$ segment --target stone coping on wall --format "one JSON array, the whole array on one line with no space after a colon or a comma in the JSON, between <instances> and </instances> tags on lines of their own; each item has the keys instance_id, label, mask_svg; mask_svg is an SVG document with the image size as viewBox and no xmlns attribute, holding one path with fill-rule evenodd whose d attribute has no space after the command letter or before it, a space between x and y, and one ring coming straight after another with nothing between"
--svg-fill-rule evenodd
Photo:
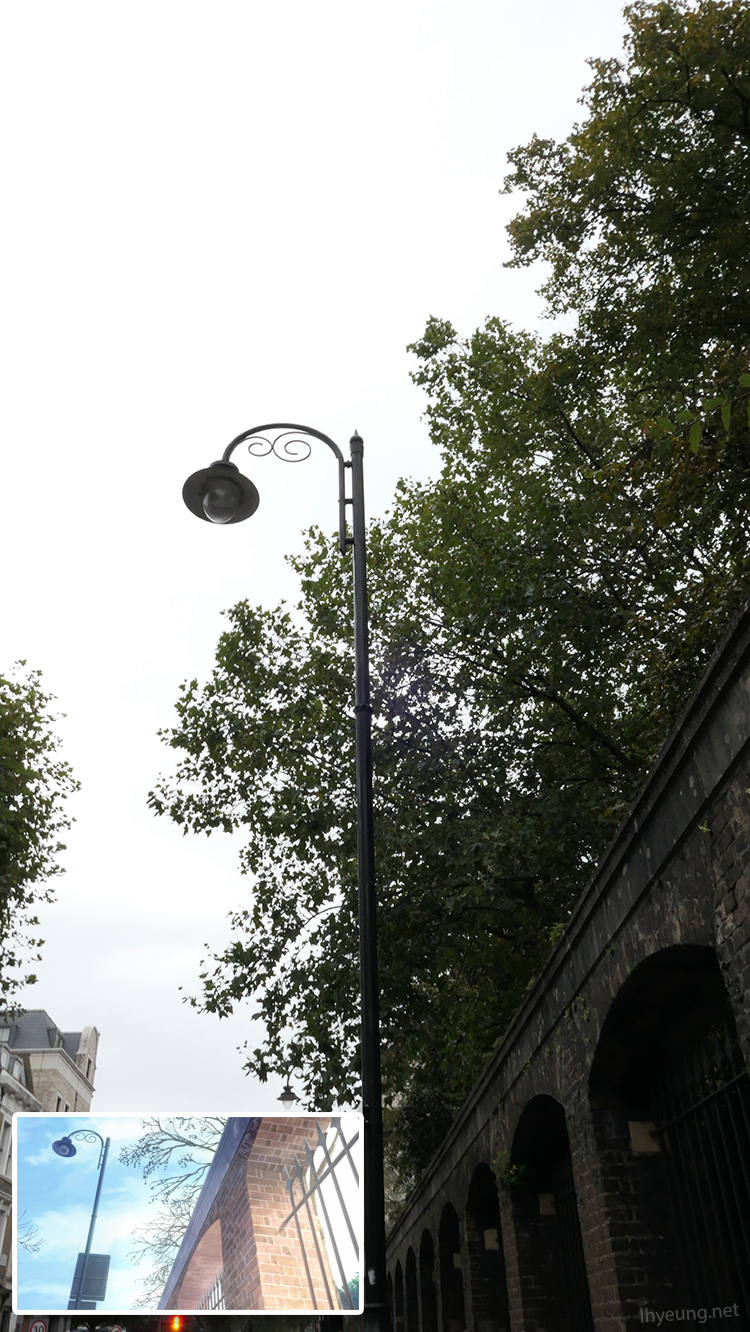
<instances>
[{"instance_id":1,"label":"stone coping on wall","mask_svg":"<svg viewBox=\"0 0 750 1332\"><path fill-rule=\"evenodd\" d=\"M389 1249L395 1247L415 1223L420 1210L420 1196L436 1174L448 1174L475 1127L478 1134L500 1098L504 1098L523 1072L525 1054L542 1045L662 869L703 817L709 804L750 745L750 599L733 620L698 685L671 732L631 808L574 909L562 935L537 978L522 1001L487 1066L464 1103L445 1140L406 1203L388 1238Z\"/></svg>"}]
</instances>

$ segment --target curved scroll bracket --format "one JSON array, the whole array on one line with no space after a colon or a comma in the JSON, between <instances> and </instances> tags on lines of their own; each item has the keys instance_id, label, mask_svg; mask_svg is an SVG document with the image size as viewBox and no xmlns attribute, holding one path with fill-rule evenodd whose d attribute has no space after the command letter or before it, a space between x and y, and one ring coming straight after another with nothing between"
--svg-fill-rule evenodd
<instances>
[{"instance_id":1,"label":"curved scroll bracket","mask_svg":"<svg viewBox=\"0 0 750 1332\"><path fill-rule=\"evenodd\" d=\"M340 448L330 437L313 428L291 423L269 423L245 431L233 439L222 454L222 461L228 462L237 446L247 442L250 456L259 457L273 455L283 461L294 463L306 460L312 453L311 439L316 439L326 444L337 459L339 475L339 549L344 554L354 539L347 534L346 517L346 507L354 502L346 493L346 469L352 466L351 461L346 461ZM361 439L355 431L351 444L358 441L361 448Z\"/></svg>"},{"instance_id":2,"label":"curved scroll bracket","mask_svg":"<svg viewBox=\"0 0 750 1332\"><path fill-rule=\"evenodd\" d=\"M101 1134L93 1130L88 1129L82 1130L75 1130L68 1135L68 1139L78 1138L87 1143L92 1143L98 1141L100 1145L99 1156L97 1166L97 1170L100 1168L105 1150L105 1141Z\"/></svg>"}]
</instances>

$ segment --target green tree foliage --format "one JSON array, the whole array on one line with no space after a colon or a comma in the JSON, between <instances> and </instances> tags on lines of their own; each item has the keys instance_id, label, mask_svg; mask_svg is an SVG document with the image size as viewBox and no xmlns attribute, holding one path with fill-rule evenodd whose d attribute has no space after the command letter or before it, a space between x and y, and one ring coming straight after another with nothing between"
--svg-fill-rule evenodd
<instances>
[{"instance_id":1,"label":"green tree foliage","mask_svg":"<svg viewBox=\"0 0 750 1332\"><path fill-rule=\"evenodd\" d=\"M359 1302L359 1273L349 1280L347 1284L348 1294L352 1307L356 1309ZM343 1286L337 1286L337 1288L342 1308L346 1307L345 1296L345 1290Z\"/></svg>"},{"instance_id":2,"label":"green tree foliage","mask_svg":"<svg viewBox=\"0 0 750 1332\"><path fill-rule=\"evenodd\" d=\"M537 137L508 156L514 168L505 189L524 191L528 204L509 229L518 266L543 258L552 270L543 291L553 312L570 311L577 315L584 344L595 348L613 371L622 356L632 374L639 359L637 378L661 392L671 377L684 391L701 378L706 350L717 343L746 349L750 330L750 278L748 162L750 155L750 12L744 0L666 0L653 4L640 0L627 8L626 60L592 60L594 79L581 98L588 115L563 144Z\"/></svg>"},{"instance_id":3,"label":"green tree foliage","mask_svg":"<svg viewBox=\"0 0 750 1332\"><path fill-rule=\"evenodd\" d=\"M552 309L577 313L576 331L541 340L491 319L468 340L435 318L412 349L443 471L434 485L401 485L389 517L370 526L375 788L385 1094L391 1161L406 1175L425 1166L616 828L729 618L749 589L746 529L750 483L750 386L745 285L731 276L747 271L749 148L741 107L750 105L748 21L744 5L676 3L631 6L628 65L595 61L588 120L562 147L539 140L513 154L513 186L527 190L529 205L512 227L518 263L544 257L553 267L546 291ZM223 1015L250 997L267 1033L246 1064L261 1079L297 1066L311 1107L352 1100L359 1086L353 720L341 701L352 696L350 569L323 534L313 530L296 567L303 591L296 611L233 607L211 680L183 687L176 725L162 734L179 758L175 776L161 780L149 802L190 831L242 831L241 863L251 882L247 905L233 916L231 941L205 965L198 1005ZM711 200L723 200L724 221L704 207L703 172Z\"/></svg>"},{"instance_id":4,"label":"green tree foliage","mask_svg":"<svg viewBox=\"0 0 750 1332\"><path fill-rule=\"evenodd\" d=\"M40 671L23 672L23 661L6 678L0 677L0 958L0 1000L7 1006L22 986L37 979L24 971L31 961L39 959L38 950L43 941L33 935L39 921L33 913L37 903L51 901L54 896L46 881L62 871L56 857L65 847L58 839L71 822L64 812L64 798L79 787L68 764L56 757L59 742L53 730L55 718L49 711L53 698L42 690Z\"/></svg>"}]
</instances>

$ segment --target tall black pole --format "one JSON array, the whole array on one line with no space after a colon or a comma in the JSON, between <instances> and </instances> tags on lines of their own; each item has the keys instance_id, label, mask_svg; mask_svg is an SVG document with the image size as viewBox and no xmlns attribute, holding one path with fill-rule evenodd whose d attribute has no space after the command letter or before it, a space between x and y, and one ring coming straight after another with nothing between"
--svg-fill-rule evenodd
<instances>
[{"instance_id":1,"label":"tall black pole","mask_svg":"<svg viewBox=\"0 0 750 1332\"><path fill-rule=\"evenodd\" d=\"M258 457L271 452L288 461L298 461L310 454L294 450L308 435L325 443L336 456L339 469L339 546L342 553L353 546L354 574L355 720L361 999L361 1054L364 1131L364 1245L365 1256L363 1332L390 1332L390 1317L387 1303L384 1204L383 1152L376 913L369 650L362 438L355 432L350 441L350 463L346 463L340 448L329 436L304 425L277 422L257 426L234 437L223 453L222 462L191 475L182 490L186 506L199 518L225 523L245 520L258 507L255 487L234 468L228 479L237 496L234 516L215 517L205 509L205 496L218 479L226 488L226 467L238 446L248 440L251 453L259 445ZM352 471L352 498L346 499L345 468ZM352 505L352 538L347 537L346 505ZM275 441L268 438L270 432L277 432Z\"/></svg>"},{"instance_id":2,"label":"tall black pole","mask_svg":"<svg viewBox=\"0 0 750 1332\"><path fill-rule=\"evenodd\" d=\"M88 1262L98 1213L98 1208L103 1182L110 1142L109 1136L104 1143L99 1168L99 1175L84 1255L77 1295L74 1308L80 1309L82 1305L85 1278L87 1273Z\"/></svg>"},{"instance_id":3,"label":"tall black pole","mask_svg":"<svg viewBox=\"0 0 750 1332\"><path fill-rule=\"evenodd\" d=\"M388 1332L390 1322L387 1304L384 1210L383 1141L382 1119L374 841L370 682L363 467L363 441L357 433L350 440L352 479L352 519L354 574L355 718L361 997L361 1053L364 1129L364 1248L366 1268L364 1275L364 1332Z\"/></svg>"}]
</instances>

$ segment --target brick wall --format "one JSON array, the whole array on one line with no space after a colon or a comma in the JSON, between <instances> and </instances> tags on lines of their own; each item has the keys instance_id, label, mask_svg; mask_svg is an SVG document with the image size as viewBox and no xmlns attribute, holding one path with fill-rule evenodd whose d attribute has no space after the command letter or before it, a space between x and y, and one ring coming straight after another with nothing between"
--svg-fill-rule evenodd
<instances>
[{"instance_id":1,"label":"brick wall","mask_svg":"<svg viewBox=\"0 0 750 1332\"><path fill-rule=\"evenodd\" d=\"M265 1309L310 1308L310 1293L296 1223L290 1216L291 1207L284 1169L293 1165L295 1155L304 1166L306 1138L314 1148L317 1139L315 1121L308 1119L268 1119L263 1122L247 1167L247 1191L254 1219L259 1268ZM337 1307L336 1288L323 1230L314 1210L303 1206L297 1213L318 1309ZM301 1200L301 1188L295 1186L295 1200ZM320 1120L321 1127L327 1130L330 1120ZM322 1260L324 1278L318 1254Z\"/></svg>"},{"instance_id":2,"label":"brick wall","mask_svg":"<svg viewBox=\"0 0 750 1332\"><path fill-rule=\"evenodd\" d=\"M168 1305L171 1310L194 1308L222 1270L226 1309L238 1311L293 1311L338 1308L336 1286L322 1226L313 1206L302 1206L297 1213L298 1227L293 1214L284 1168L294 1171L296 1157L304 1166L306 1141L314 1148L317 1142L317 1122L325 1132L331 1122L328 1118L289 1117L251 1120L209 1209ZM300 1202L302 1195L299 1186L295 1186L295 1199Z\"/></svg>"},{"instance_id":3,"label":"brick wall","mask_svg":"<svg viewBox=\"0 0 750 1332\"><path fill-rule=\"evenodd\" d=\"M416 1256L420 1332L456 1332L461 1299L471 1332L500 1332L505 1315L502 1295L487 1299L480 1265L485 1261L470 1190L477 1171L485 1171L485 1206L498 1206L498 1251L505 1263L511 1332L570 1332L565 1258L544 1143L556 1115L569 1147L588 1289L596 1332L623 1332L641 1322L643 1310L689 1306L661 1144L649 1133L661 1071L678 1050L703 1037L711 1024L734 1026L747 1065L750 1057L750 611L746 609L731 629L534 987L522 1005L443 1145L388 1237L389 1273ZM451 1213L457 1218L459 1263L449 1271L446 1245L438 1243ZM512 1165L527 1165L531 1181L509 1189Z\"/></svg>"}]
</instances>

